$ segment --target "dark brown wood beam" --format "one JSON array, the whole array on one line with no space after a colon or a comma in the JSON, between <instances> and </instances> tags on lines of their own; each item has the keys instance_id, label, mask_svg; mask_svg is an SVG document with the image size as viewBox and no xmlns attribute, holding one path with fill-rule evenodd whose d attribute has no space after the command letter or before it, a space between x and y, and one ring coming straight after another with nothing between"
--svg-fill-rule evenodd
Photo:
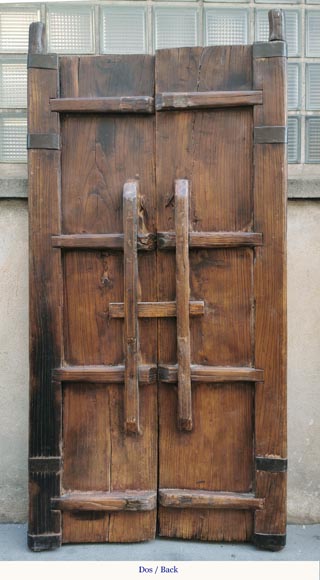
<instances>
[{"instance_id":1,"label":"dark brown wood beam","mask_svg":"<svg viewBox=\"0 0 320 580\"><path fill-rule=\"evenodd\" d=\"M252 494L246 493L217 492L202 490L176 489L159 489L159 502L161 506L171 508L217 509L263 509L266 501L262 498L257 498Z\"/></svg>"},{"instance_id":2,"label":"dark brown wood beam","mask_svg":"<svg viewBox=\"0 0 320 580\"><path fill-rule=\"evenodd\" d=\"M78 98L63 98L51 99L50 102L51 111L62 113L135 113L152 114L154 111L154 98L149 96L124 96L120 97L86 98L76 97Z\"/></svg>"},{"instance_id":3,"label":"dark brown wood beam","mask_svg":"<svg viewBox=\"0 0 320 580\"><path fill-rule=\"evenodd\" d=\"M252 247L262 245L263 242L261 233L251 232L189 232L189 248L234 247L250 246ZM176 242L176 236L175 232L159 232L157 235L157 248L163 250L175 248Z\"/></svg>"},{"instance_id":4,"label":"dark brown wood beam","mask_svg":"<svg viewBox=\"0 0 320 580\"><path fill-rule=\"evenodd\" d=\"M106 249L123 250L124 244L124 233L115 233L113 234L84 234L56 235L52 236L52 246L54 247L68 249ZM138 234L138 243L137 241L138 250L151 251L155 249L156 245L156 238L155 234Z\"/></svg>"},{"instance_id":5,"label":"dark brown wood beam","mask_svg":"<svg viewBox=\"0 0 320 580\"><path fill-rule=\"evenodd\" d=\"M206 92L164 92L156 95L156 111L171 110L180 110L207 109L221 107L227 107L250 106L263 103L262 91L208 91Z\"/></svg>"},{"instance_id":6,"label":"dark brown wood beam","mask_svg":"<svg viewBox=\"0 0 320 580\"><path fill-rule=\"evenodd\" d=\"M119 383L124 383L125 369L124 365L111 366L99 365L90 365L86 366L67 366L54 369L53 374L53 378L62 382L108 383L110 384ZM140 365L138 369L139 384L151 384L155 382L157 378L157 365Z\"/></svg>"},{"instance_id":7,"label":"dark brown wood beam","mask_svg":"<svg viewBox=\"0 0 320 580\"><path fill-rule=\"evenodd\" d=\"M176 317L177 313L176 302L138 302L138 318L153 318ZM124 303L109 303L109 314L110 318L124 318ZM191 316L198 316L204 314L204 301L189 301L189 312Z\"/></svg>"},{"instance_id":8,"label":"dark brown wood beam","mask_svg":"<svg viewBox=\"0 0 320 580\"><path fill-rule=\"evenodd\" d=\"M191 380L194 382L218 383L223 382L263 382L263 372L262 370L249 367L223 367L199 365L191 365ZM158 368L158 376L160 381L168 383L177 383L178 377L178 365L168 365L160 364Z\"/></svg>"},{"instance_id":9,"label":"dark brown wood beam","mask_svg":"<svg viewBox=\"0 0 320 580\"><path fill-rule=\"evenodd\" d=\"M157 499L157 495L156 491L115 491L111 492L73 492L65 494L58 498L53 498L51 501L52 508L64 511L105 511L109 512L130 511L150 511L156 508Z\"/></svg>"}]
</instances>

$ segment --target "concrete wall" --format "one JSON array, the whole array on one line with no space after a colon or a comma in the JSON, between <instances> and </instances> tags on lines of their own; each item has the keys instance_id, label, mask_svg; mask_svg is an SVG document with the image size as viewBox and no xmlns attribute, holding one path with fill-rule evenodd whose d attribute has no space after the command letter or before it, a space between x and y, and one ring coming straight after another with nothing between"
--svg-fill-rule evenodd
<instances>
[{"instance_id":1,"label":"concrete wall","mask_svg":"<svg viewBox=\"0 0 320 580\"><path fill-rule=\"evenodd\" d=\"M320 295L320 203L316 201L289 201L288 230L288 309L289 331L289 362L288 383L289 405L288 413L289 425L289 480L288 521L303 523L320 522L320 454ZM23 200L2 200L0 204L0 418L0 521L15 522L25 521L27 516L27 451L28 379L27 362L28 356L27 318L27 202Z\"/></svg>"}]
</instances>

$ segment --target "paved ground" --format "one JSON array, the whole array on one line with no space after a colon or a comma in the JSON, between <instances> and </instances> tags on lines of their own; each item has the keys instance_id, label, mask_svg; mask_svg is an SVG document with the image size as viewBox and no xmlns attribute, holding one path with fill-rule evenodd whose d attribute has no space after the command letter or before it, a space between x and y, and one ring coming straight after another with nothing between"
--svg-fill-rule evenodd
<instances>
[{"instance_id":1,"label":"paved ground","mask_svg":"<svg viewBox=\"0 0 320 580\"><path fill-rule=\"evenodd\" d=\"M320 525L288 525L287 540L287 546L283 551L276 553L261 551L248 544L217 544L201 542L158 539L154 541L137 544L123 544L65 545L60 549L48 552L32 553L26 546L26 538L27 530L26 525L12 524L1 524L0 529L0 561L34 560L39 561L54 560L59 561L63 560L110 561L184 561L251 561L272 560L276 561L305 560L314 561L320 559Z\"/></svg>"}]
</instances>

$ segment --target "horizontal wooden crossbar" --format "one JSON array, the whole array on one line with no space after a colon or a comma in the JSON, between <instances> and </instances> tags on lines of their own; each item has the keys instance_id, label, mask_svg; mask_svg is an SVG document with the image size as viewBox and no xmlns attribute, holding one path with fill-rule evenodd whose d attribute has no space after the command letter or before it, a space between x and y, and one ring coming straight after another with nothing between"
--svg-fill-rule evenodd
<instances>
[{"instance_id":1,"label":"horizontal wooden crossbar","mask_svg":"<svg viewBox=\"0 0 320 580\"><path fill-rule=\"evenodd\" d=\"M177 311L176 302L138 302L138 317L145 318L176 317ZM110 318L124 318L124 303L110 303L109 308L109 314ZM204 301L190 301L189 305L190 315L195 316L204 315Z\"/></svg>"},{"instance_id":2,"label":"horizontal wooden crossbar","mask_svg":"<svg viewBox=\"0 0 320 580\"><path fill-rule=\"evenodd\" d=\"M124 365L111 366L99 365L89 365L87 366L67 366L59 368L53 370L53 379L64 382L79 382L102 383L124 383L125 369ZM139 365L139 382L142 384L151 384L157 381L157 365Z\"/></svg>"},{"instance_id":3,"label":"horizontal wooden crossbar","mask_svg":"<svg viewBox=\"0 0 320 580\"><path fill-rule=\"evenodd\" d=\"M124 383L125 365L108 366L102 365L92 365L80 366L66 366L59 368L53 370L53 379L62 382L116 383ZM263 370L247 367L224 367L200 365L191 365L191 378L193 382L219 383L222 382L263 382ZM157 379L157 373L159 381L167 383L176 383L178 379L178 365L157 365L139 365L139 384L153 384Z\"/></svg>"},{"instance_id":4,"label":"horizontal wooden crossbar","mask_svg":"<svg viewBox=\"0 0 320 580\"><path fill-rule=\"evenodd\" d=\"M157 499L157 495L156 491L115 491L111 492L73 492L65 494L58 498L53 498L51 501L52 508L64 511L105 511L109 512L128 511L149 511L156 508Z\"/></svg>"},{"instance_id":5,"label":"horizontal wooden crossbar","mask_svg":"<svg viewBox=\"0 0 320 580\"><path fill-rule=\"evenodd\" d=\"M167 92L156 94L156 111L171 110L206 109L221 107L228 107L247 106L261 104L263 101L261 89L256 91L217 91L195 92Z\"/></svg>"},{"instance_id":6,"label":"horizontal wooden crossbar","mask_svg":"<svg viewBox=\"0 0 320 580\"><path fill-rule=\"evenodd\" d=\"M251 232L189 232L189 247L194 248L231 247L237 247L248 246L252 247L262 245L263 241L261 233ZM56 235L52 236L52 246L65 249L107 249L122 250L124 243L124 235L120 233L112 234L82 234ZM157 234L138 234L138 250L153 251L157 247L161 250L171 249L175 248L176 242L176 236L175 232L160 232Z\"/></svg>"},{"instance_id":7,"label":"horizontal wooden crossbar","mask_svg":"<svg viewBox=\"0 0 320 580\"><path fill-rule=\"evenodd\" d=\"M106 249L123 250L124 244L124 234L120 233L113 234L80 234L60 235L52 236L52 246L54 247L68 249ZM138 250L151 251L155 249L156 245L156 234L138 234Z\"/></svg>"},{"instance_id":8,"label":"horizontal wooden crossbar","mask_svg":"<svg viewBox=\"0 0 320 580\"><path fill-rule=\"evenodd\" d=\"M154 112L154 98L149 96L123 96L119 97L82 98L81 97L73 98L64 98L50 99L50 103L51 111L63 113L140 113L149 114Z\"/></svg>"},{"instance_id":9,"label":"horizontal wooden crossbar","mask_svg":"<svg viewBox=\"0 0 320 580\"><path fill-rule=\"evenodd\" d=\"M217 383L224 382L259 382L263 381L263 372L262 370L249 367L223 367L199 365L191 365L191 380L194 382ZM176 383L178 378L178 369L177 365L167 365L161 364L158 368L158 377L160 381L168 383Z\"/></svg>"},{"instance_id":10,"label":"horizontal wooden crossbar","mask_svg":"<svg viewBox=\"0 0 320 580\"><path fill-rule=\"evenodd\" d=\"M246 493L217 492L202 490L172 489L159 489L159 502L162 507L177 508L214 509L263 509L265 505L265 498L257 498L252 494Z\"/></svg>"},{"instance_id":11,"label":"horizontal wooden crossbar","mask_svg":"<svg viewBox=\"0 0 320 580\"><path fill-rule=\"evenodd\" d=\"M263 242L261 233L251 232L189 232L189 247L194 248L230 247L252 246L257 246L262 245ZM159 232L157 235L157 248L163 250L175 248L176 240L176 236L175 232Z\"/></svg>"}]
</instances>

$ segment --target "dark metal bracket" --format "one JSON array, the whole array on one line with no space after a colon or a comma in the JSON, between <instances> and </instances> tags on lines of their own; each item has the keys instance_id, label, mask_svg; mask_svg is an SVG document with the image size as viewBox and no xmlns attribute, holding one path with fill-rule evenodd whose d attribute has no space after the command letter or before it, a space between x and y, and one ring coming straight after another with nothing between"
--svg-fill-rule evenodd
<instances>
[{"instance_id":1,"label":"dark metal bracket","mask_svg":"<svg viewBox=\"0 0 320 580\"><path fill-rule=\"evenodd\" d=\"M28 54L27 68L46 69L58 69L58 54Z\"/></svg>"},{"instance_id":2,"label":"dark metal bracket","mask_svg":"<svg viewBox=\"0 0 320 580\"><path fill-rule=\"evenodd\" d=\"M276 472L274 473L283 472L287 472L287 459L281 458L260 457L256 457L255 460L256 470L261 471Z\"/></svg>"},{"instance_id":3,"label":"dark metal bracket","mask_svg":"<svg viewBox=\"0 0 320 580\"><path fill-rule=\"evenodd\" d=\"M60 135L52 133L53 134L28 134L27 139L27 149L41 149L60 150Z\"/></svg>"},{"instance_id":4,"label":"dark metal bracket","mask_svg":"<svg viewBox=\"0 0 320 580\"><path fill-rule=\"evenodd\" d=\"M287 126L263 126L259 127L254 127L254 144L270 144L283 143L287 143Z\"/></svg>"}]
</instances>

